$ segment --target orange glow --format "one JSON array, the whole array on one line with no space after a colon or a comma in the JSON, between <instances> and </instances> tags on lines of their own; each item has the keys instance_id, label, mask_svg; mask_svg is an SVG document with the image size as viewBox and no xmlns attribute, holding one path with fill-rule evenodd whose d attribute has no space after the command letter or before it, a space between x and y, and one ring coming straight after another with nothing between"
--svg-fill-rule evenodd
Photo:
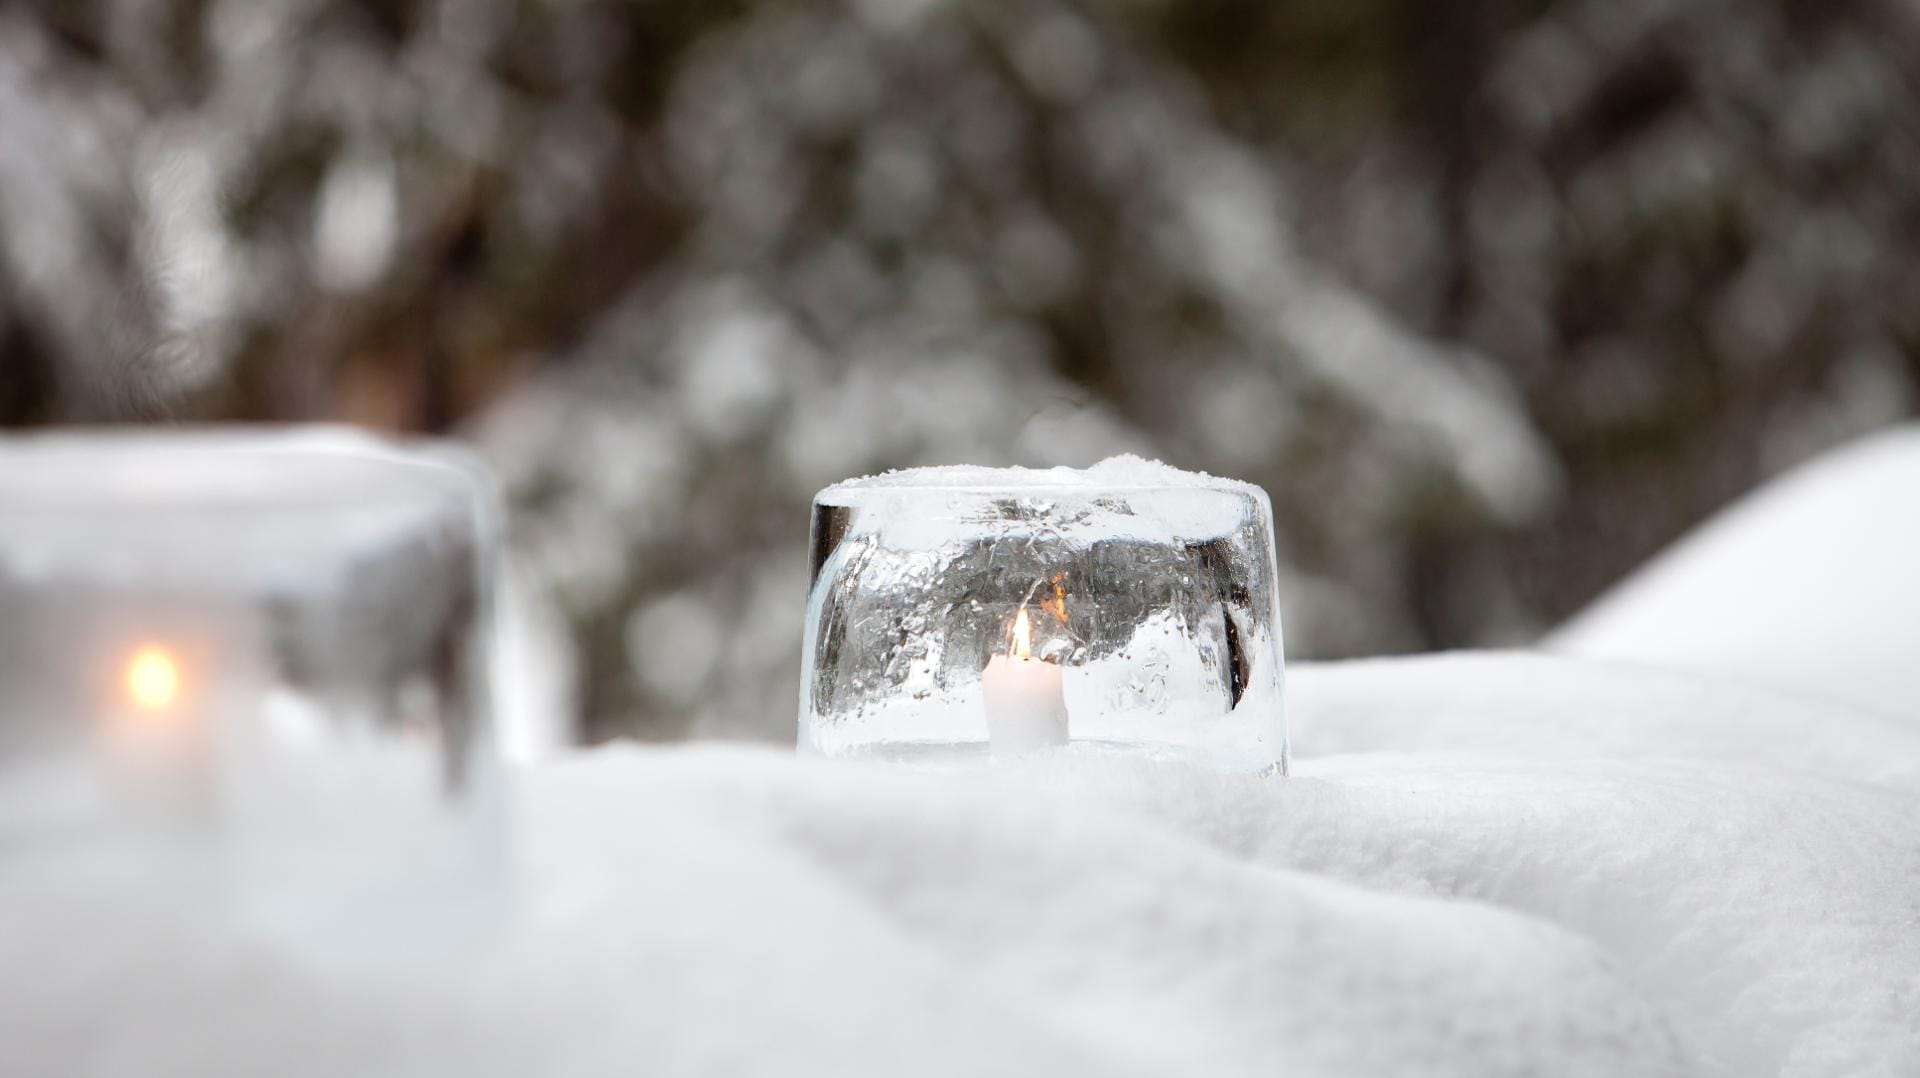
<instances>
[{"instance_id":1,"label":"orange glow","mask_svg":"<svg viewBox=\"0 0 1920 1078\"><path fill-rule=\"evenodd\" d=\"M1022 660L1031 660L1032 636L1030 623L1027 612L1023 605L1018 614L1012 630L1012 656Z\"/></svg>"},{"instance_id":2,"label":"orange glow","mask_svg":"<svg viewBox=\"0 0 1920 1078\"><path fill-rule=\"evenodd\" d=\"M150 713L158 713L170 709L179 698L182 679L178 663L170 652L158 646L145 646L135 652L127 665L125 682L129 698L138 709Z\"/></svg>"},{"instance_id":3,"label":"orange glow","mask_svg":"<svg viewBox=\"0 0 1920 1078\"><path fill-rule=\"evenodd\" d=\"M1066 592L1064 585L1064 574L1058 574L1050 582L1051 596L1042 601L1042 605L1055 619L1060 625L1065 626L1068 621L1065 602Z\"/></svg>"}]
</instances>

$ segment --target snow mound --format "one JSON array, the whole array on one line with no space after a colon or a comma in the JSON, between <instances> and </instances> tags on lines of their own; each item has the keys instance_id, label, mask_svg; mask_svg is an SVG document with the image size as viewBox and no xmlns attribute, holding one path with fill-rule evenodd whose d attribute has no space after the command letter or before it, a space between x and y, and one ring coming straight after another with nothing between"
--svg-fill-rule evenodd
<instances>
[{"instance_id":1,"label":"snow mound","mask_svg":"<svg viewBox=\"0 0 1920 1078\"><path fill-rule=\"evenodd\" d=\"M902 469L836 483L820 492L821 499L831 500L833 496L861 490L936 489L980 490L1009 489L1082 490L1093 494L1105 490L1151 489L1212 489L1264 495L1255 484L1181 470L1170 465L1128 454L1110 457L1084 470L1067 467L1036 469L1019 467L945 466Z\"/></svg>"},{"instance_id":2,"label":"snow mound","mask_svg":"<svg viewBox=\"0 0 1920 1078\"><path fill-rule=\"evenodd\" d=\"M376 975L314 965L270 941L234 938L225 927L0 883L0 1074L411 1074L1110 1074L1903 1076L1920 1071L1920 733L1813 700L1727 689L1710 680L1527 655L1476 655L1297 669L1301 773L1291 779L1236 777L1145 761L1059 756L958 773L916 772L741 749L607 750L521 773L517 909L458 959Z\"/></svg>"},{"instance_id":3,"label":"snow mound","mask_svg":"<svg viewBox=\"0 0 1920 1078\"><path fill-rule=\"evenodd\" d=\"M1920 721L1920 536L1920 424L1869 437L1799 468L1743 500L1671 548L1549 638L1546 645L1556 651L1727 674L1759 684L1793 688Z\"/></svg>"},{"instance_id":4,"label":"snow mound","mask_svg":"<svg viewBox=\"0 0 1920 1078\"><path fill-rule=\"evenodd\" d=\"M0 1040L19 1073L114 1074L302 1074L667 1074L766 1071L797 1074L1267 1074L1278 1064L1300 1074L1686 1074L1672 1034L1591 945L1554 927L1477 904L1382 894L1246 862L1096 805L1071 806L1042 788L1005 788L975 775L926 775L738 750L612 751L530 773L524 816L527 888L518 922L462 968L404 979L347 980L221 936L217 926L157 924L151 916L6 893L0 934L3 969L49 971L0 979ZM91 941L79 962L58 941Z\"/></svg>"},{"instance_id":5,"label":"snow mound","mask_svg":"<svg viewBox=\"0 0 1920 1078\"><path fill-rule=\"evenodd\" d=\"M1682 758L1758 764L1920 789L1920 728L1893 718L1839 706L1825 699L1748 686L1716 677L1599 661L1578 661L1530 652L1465 652L1416 658L1364 660L1294 667L1304 675L1290 681L1289 741L1302 759L1354 753L1490 754L1545 759L1622 758Z\"/></svg>"},{"instance_id":6,"label":"snow mound","mask_svg":"<svg viewBox=\"0 0 1920 1078\"><path fill-rule=\"evenodd\" d=\"M1703 1073L1723 1075L1920 1074L1920 735L1911 726L1804 698L1772 696L1701 679L1528 654L1478 654L1298 667L1291 677L1300 755L1296 778L1272 788L1253 782L1201 782L1158 768L1092 770L1056 763L1047 783L1063 800L1101 800L1252 861L1410 895L1473 899L1552 922L1600 945L1629 981L1669 1019Z\"/></svg>"}]
</instances>

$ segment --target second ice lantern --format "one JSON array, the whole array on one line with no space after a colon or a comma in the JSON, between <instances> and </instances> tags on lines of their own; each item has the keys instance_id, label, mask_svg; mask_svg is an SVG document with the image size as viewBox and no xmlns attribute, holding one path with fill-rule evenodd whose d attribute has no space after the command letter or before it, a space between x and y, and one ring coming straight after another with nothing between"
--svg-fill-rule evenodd
<instances>
[{"instance_id":1,"label":"second ice lantern","mask_svg":"<svg viewBox=\"0 0 1920 1078\"><path fill-rule=\"evenodd\" d=\"M0 873L216 908L279 925L460 899L497 873L497 771L488 738L490 590L497 531L490 486L478 469L435 445L402 447L340 431L93 433L0 439Z\"/></svg>"}]
</instances>

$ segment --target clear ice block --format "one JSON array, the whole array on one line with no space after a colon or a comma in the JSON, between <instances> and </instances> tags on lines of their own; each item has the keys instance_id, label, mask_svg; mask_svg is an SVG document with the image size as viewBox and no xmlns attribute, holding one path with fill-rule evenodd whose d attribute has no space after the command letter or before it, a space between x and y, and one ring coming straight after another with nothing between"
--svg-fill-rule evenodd
<instances>
[{"instance_id":1,"label":"clear ice block","mask_svg":"<svg viewBox=\"0 0 1920 1078\"><path fill-rule=\"evenodd\" d=\"M0 438L0 878L31 877L216 907L279 926L368 913L365 927L414 898L434 903L493 877L499 859L498 778L489 740L489 599L498 528L490 484L463 458L437 447L404 447L336 430L288 432L94 433Z\"/></svg>"},{"instance_id":2,"label":"clear ice block","mask_svg":"<svg viewBox=\"0 0 1920 1078\"><path fill-rule=\"evenodd\" d=\"M1117 458L1088 469L918 469L839 484L816 495L799 735L803 751L907 761L944 761L1042 751L1127 751L1251 771L1286 770L1283 645L1269 498L1253 485L1201 476L1132 458Z\"/></svg>"}]
</instances>

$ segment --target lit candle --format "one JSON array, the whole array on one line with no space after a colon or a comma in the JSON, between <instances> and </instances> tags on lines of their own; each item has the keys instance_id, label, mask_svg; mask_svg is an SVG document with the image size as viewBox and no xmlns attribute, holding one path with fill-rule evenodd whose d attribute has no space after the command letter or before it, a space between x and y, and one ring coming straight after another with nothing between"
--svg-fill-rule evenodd
<instances>
[{"instance_id":1,"label":"lit candle","mask_svg":"<svg viewBox=\"0 0 1920 1078\"><path fill-rule=\"evenodd\" d=\"M201 826L217 792L213 787L213 728L206 710L224 704L225 677L207 669L203 645L189 641L189 649L150 640L121 652L112 667L95 667L113 678L99 697L98 749L117 798L121 824L143 834Z\"/></svg>"},{"instance_id":2,"label":"lit candle","mask_svg":"<svg viewBox=\"0 0 1920 1078\"><path fill-rule=\"evenodd\" d=\"M1064 698L1061 666L1032 657L1032 634L1028 615L1023 605L1013 625L1011 651L1006 655L993 655L981 676L991 751L997 755L1016 755L1068 742L1068 715Z\"/></svg>"},{"instance_id":3,"label":"lit candle","mask_svg":"<svg viewBox=\"0 0 1920 1078\"><path fill-rule=\"evenodd\" d=\"M20 874L59 889L199 912L306 947L314 959L390 960L500 897L494 885L505 870L495 769L485 736L493 692L491 601L498 528L490 483L471 466L433 446L401 447L343 432L302 431L0 436L0 890Z\"/></svg>"},{"instance_id":4,"label":"lit candle","mask_svg":"<svg viewBox=\"0 0 1920 1078\"><path fill-rule=\"evenodd\" d=\"M137 709L144 713L159 715L171 709L179 695L182 680L178 665L169 651L162 647L150 645L137 649L128 663L125 678L128 695Z\"/></svg>"}]
</instances>

